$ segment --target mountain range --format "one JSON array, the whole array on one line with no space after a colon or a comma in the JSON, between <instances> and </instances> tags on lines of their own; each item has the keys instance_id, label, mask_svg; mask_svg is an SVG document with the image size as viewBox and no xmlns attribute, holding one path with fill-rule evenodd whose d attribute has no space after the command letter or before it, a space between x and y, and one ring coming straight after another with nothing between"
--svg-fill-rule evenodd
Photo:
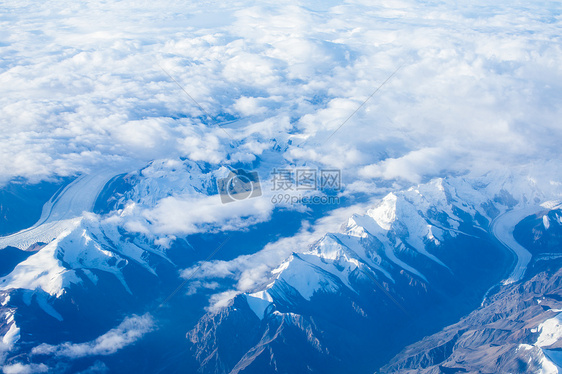
<instances>
[{"instance_id":1,"label":"mountain range","mask_svg":"<svg viewBox=\"0 0 562 374\"><path fill-rule=\"evenodd\" d=\"M284 249L290 254L265 272L264 278L250 290L236 292L236 276L206 276L196 273L199 266L218 267L221 263L196 250L201 243L209 249L223 240L220 232L179 236L159 235L142 227L153 224L141 208L154 207L167 196L186 194L216 195L215 180L225 175L227 169L216 171L185 160L180 163L155 162L131 174L110 170L62 182L59 192L46 202L36 226L0 238L0 256L4 265L0 279L1 353L4 366L38 371L75 372L79 371L240 373L445 372L527 372L556 373L561 363L558 349L560 330L557 314L560 307L559 270L562 215L554 194L541 191L534 180L509 173L492 173L476 178L453 177L433 180L406 190L389 193L364 213L351 215L338 231L325 233L309 246ZM228 292L232 295L219 307L209 307L209 299ZM222 254L226 262L252 253ZM258 237L251 228L241 235L242 241ZM205 288L190 287L207 282ZM186 277L186 268L195 271Z\"/></svg>"}]
</instances>

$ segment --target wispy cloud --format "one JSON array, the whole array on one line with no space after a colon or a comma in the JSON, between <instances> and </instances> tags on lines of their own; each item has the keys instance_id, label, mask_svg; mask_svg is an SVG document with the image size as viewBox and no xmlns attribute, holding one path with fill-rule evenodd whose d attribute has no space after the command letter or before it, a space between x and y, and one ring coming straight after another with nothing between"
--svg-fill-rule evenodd
<instances>
[{"instance_id":1,"label":"wispy cloud","mask_svg":"<svg viewBox=\"0 0 562 374\"><path fill-rule=\"evenodd\" d=\"M2 368L4 374L30 374L43 373L47 373L49 369L46 365L42 364L27 364L17 363L13 364L7 365Z\"/></svg>"},{"instance_id":2,"label":"wispy cloud","mask_svg":"<svg viewBox=\"0 0 562 374\"><path fill-rule=\"evenodd\" d=\"M63 357L73 359L92 356L99 356L110 355L129 345L134 343L154 328L154 323L153 318L148 314L141 316L134 316L126 318L119 326L111 330L94 340L86 343L72 343L68 342L57 345L42 344L33 348L31 353L34 355L52 355L58 357Z\"/></svg>"},{"instance_id":3,"label":"wispy cloud","mask_svg":"<svg viewBox=\"0 0 562 374\"><path fill-rule=\"evenodd\" d=\"M191 279L191 287L201 286L206 287L205 283L198 282L197 279L204 279L231 278L236 280L235 290L231 290L215 295L211 299L211 309L219 308L227 303L232 298L242 292L248 292L265 283L271 276L270 272L294 252L306 252L311 245L327 232L337 232L342 223L355 213L362 213L370 204L366 203L334 210L319 220L312 226L304 222L300 232L293 236L280 239L267 245L260 251L254 254L241 256L229 261L216 260L202 263L183 271L182 276ZM195 292L192 287L189 292Z\"/></svg>"}]
</instances>

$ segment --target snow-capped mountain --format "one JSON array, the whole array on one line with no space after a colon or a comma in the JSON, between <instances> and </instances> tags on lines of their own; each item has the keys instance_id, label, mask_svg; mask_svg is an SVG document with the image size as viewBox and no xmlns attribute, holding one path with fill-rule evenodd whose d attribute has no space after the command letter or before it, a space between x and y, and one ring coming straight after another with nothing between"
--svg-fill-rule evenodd
<instances>
[{"instance_id":1,"label":"snow-capped mountain","mask_svg":"<svg viewBox=\"0 0 562 374\"><path fill-rule=\"evenodd\" d=\"M514 216L523 218L545 208L536 205L544 197L531 180L514 190L511 178L501 182L486 177L470 182L462 178L440 179L405 191L389 194L376 206L363 215L353 215L338 233L327 234L305 252L294 253L282 264L271 272L270 281L261 288L238 296L228 308L207 314L187 335L202 372L356 372L375 368L385 362L396 348L444 326L444 321L453 321L478 306L488 289L503 279L507 283L517 282L524 277L528 251L523 248L505 248L500 245L513 239L513 227L496 240L494 228L507 217L510 223ZM232 335L243 331L244 335L236 342L234 351L229 348ZM237 321L244 321L241 330L236 329ZM287 360L286 357L299 357L299 360ZM302 357L297 352L310 352ZM325 360L317 360L316 356L324 356Z\"/></svg>"},{"instance_id":2,"label":"snow-capped mountain","mask_svg":"<svg viewBox=\"0 0 562 374\"><path fill-rule=\"evenodd\" d=\"M532 250L533 257L523 282L498 286L483 303L481 307L442 331L406 348L390 361L380 372L387 373L399 372L404 373L475 372L506 373L559 373L562 363L560 352L561 332L560 315L562 305L561 300L561 267L562 252L559 239L562 232L560 221L561 210L551 206L539 214L528 217L517 225L515 236Z\"/></svg>"},{"instance_id":3,"label":"snow-capped mountain","mask_svg":"<svg viewBox=\"0 0 562 374\"><path fill-rule=\"evenodd\" d=\"M206 279L194 273L182 283L179 277L181 268L192 266L207 256L196 251L193 244L207 239L198 238L199 226L184 234L168 232L158 211L194 196L216 195L215 180L228 174L227 168L215 171L187 160L155 161L136 172L100 178L110 182L90 187L98 196L79 203L98 214L73 211L59 220L48 218L67 202L83 179L72 182L44 206L44 219L30 229L1 239L10 246L2 251L3 255L26 254L3 272L0 284L2 299L2 353L5 364L52 368L56 366L63 372L100 366L123 371L123 358L143 352L152 364L138 362L127 369L174 372L186 367L206 373L253 372L369 372L387 363L401 349L479 307L486 293L499 282L518 284L529 264L535 264L523 241L515 238L514 226L526 216L556 208L556 204L538 205L548 199L532 180L494 173L477 179L452 178L440 179L386 195L371 210L350 216L338 232L327 233L310 246L292 248L292 253L270 269L260 286L245 292L232 291L236 274ZM205 309L208 297L229 291L234 297L222 307ZM552 212L541 219L545 239L561 219ZM99 346L107 337L116 335L122 343L118 348L104 350ZM203 288L176 289L180 283L206 284ZM157 349L153 346L163 339L168 341ZM206 259L201 265L219 267Z\"/></svg>"},{"instance_id":4,"label":"snow-capped mountain","mask_svg":"<svg viewBox=\"0 0 562 374\"><path fill-rule=\"evenodd\" d=\"M417 1L312 0L308 1L54 1L6 0L0 9L0 373L363 373L425 370L436 373L462 371L557 372L559 361L558 272L561 240L562 158L560 152L562 105L561 2Z\"/></svg>"}]
</instances>

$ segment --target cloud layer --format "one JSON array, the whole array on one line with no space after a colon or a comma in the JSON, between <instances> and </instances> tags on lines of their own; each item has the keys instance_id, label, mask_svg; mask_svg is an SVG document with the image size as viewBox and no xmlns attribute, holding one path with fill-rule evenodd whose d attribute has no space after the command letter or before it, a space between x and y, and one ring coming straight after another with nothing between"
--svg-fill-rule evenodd
<instances>
[{"instance_id":1,"label":"cloud layer","mask_svg":"<svg viewBox=\"0 0 562 374\"><path fill-rule=\"evenodd\" d=\"M36 180L90 170L116 159L145 160L181 156L214 164L253 160L265 150L259 147L274 138L283 143L291 133L294 143L280 157L298 163L313 161L346 169L356 180L384 179L414 182L427 177L453 172L479 171L559 157L561 80L560 3L549 2L535 6L510 2L457 4L398 1L378 3L359 1L312 3L306 7L298 2L263 2L258 6L218 4L209 5L136 2L82 3L64 2L9 2L5 5L12 10L2 21L0 80L0 184L18 176ZM325 139L400 65L402 69L326 144ZM167 72L195 99L197 105L167 76ZM220 128L212 124L232 119L239 120Z\"/></svg>"},{"instance_id":2,"label":"cloud layer","mask_svg":"<svg viewBox=\"0 0 562 374\"><path fill-rule=\"evenodd\" d=\"M126 318L120 325L92 341L84 343L64 343L57 345L42 344L32 349L32 355L52 355L58 357L74 359L92 356L99 356L110 355L127 346L137 341L154 328L154 322L151 316L147 314L142 316L134 316Z\"/></svg>"}]
</instances>

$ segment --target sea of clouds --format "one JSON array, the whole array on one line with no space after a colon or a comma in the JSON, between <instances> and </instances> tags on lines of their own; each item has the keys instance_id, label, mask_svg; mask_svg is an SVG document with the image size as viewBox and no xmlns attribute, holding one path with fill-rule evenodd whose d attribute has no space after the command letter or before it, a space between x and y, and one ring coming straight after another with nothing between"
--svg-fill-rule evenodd
<instances>
[{"instance_id":1,"label":"sea of clouds","mask_svg":"<svg viewBox=\"0 0 562 374\"><path fill-rule=\"evenodd\" d=\"M21 177L34 181L89 171L114 160L149 160L182 156L217 165L250 162L272 146L271 139L293 142L281 157L293 163L309 162L345 169L351 182L366 183L378 179L415 183L429 177L468 172L480 173L497 168L535 164L560 157L562 61L559 2L494 2L362 1L226 3L222 2L74 1L5 1L2 6L0 42L0 184ZM326 143L331 134L395 71L395 75ZM235 118L233 124L216 125ZM178 84L199 104L193 102Z\"/></svg>"}]
</instances>

